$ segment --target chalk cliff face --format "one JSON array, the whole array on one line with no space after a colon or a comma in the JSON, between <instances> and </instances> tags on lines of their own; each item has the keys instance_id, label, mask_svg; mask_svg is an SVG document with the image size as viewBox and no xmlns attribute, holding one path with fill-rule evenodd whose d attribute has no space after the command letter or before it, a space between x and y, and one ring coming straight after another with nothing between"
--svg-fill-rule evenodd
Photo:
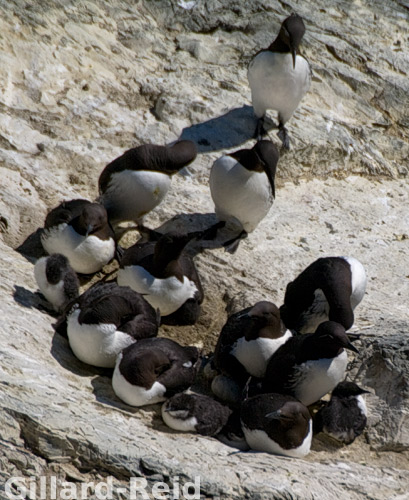
<instances>
[{"instance_id":1,"label":"chalk cliff face","mask_svg":"<svg viewBox=\"0 0 409 500\"><path fill-rule=\"evenodd\" d=\"M0 3L0 297L1 301L0 354L0 484L12 476L55 475L66 481L89 481L112 475L116 485L126 485L129 475L170 482L175 475L189 481L199 474L204 498L283 498L403 499L409 489L409 325L407 312L409 252L408 192L409 144L409 85L408 8L406 2L358 1L311 2L164 0L142 2L126 0L116 2L60 0L30 3L17 0ZM212 162L226 151L253 146L254 122L246 73L250 56L273 41L282 20L293 10L303 16L307 29L302 49L314 70L311 89L288 124L293 149L283 154L278 165L276 200L269 215L232 256L219 248L206 250L195 258L207 293L200 321L195 327L161 327L161 334L211 350L228 313L262 298L282 304L286 284L311 262L324 255L354 255L364 264L369 277L366 296L356 312L356 328L362 335L358 356L351 360L349 376L372 392L367 397L369 419L367 431L349 447L338 447L320 437L306 460L288 460L257 453L236 454L216 440L169 432L163 424L157 407L133 410L115 399L107 372L86 367L74 358L65 340L54 333L51 324L56 320L43 311L33 276L33 264L39 252L35 231L42 226L47 211L65 198L97 198L97 178L105 165L128 148L147 142L166 145L180 137L195 140L200 152L187 177L175 176L167 199L146 218L147 226L201 229L216 221L207 181ZM274 128L269 137L279 145ZM135 233L124 244L135 242Z\"/></svg>"}]
</instances>

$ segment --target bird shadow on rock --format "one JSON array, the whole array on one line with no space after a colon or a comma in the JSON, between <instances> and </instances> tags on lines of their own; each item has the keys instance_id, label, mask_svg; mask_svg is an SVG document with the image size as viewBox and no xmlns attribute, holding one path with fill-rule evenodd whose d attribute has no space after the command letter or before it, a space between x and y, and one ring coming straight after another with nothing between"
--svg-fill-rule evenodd
<instances>
[{"instance_id":1,"label":"bird shadow on rock","mask_svg":"<svg viewBox=\"0 0 409 500\"><path fill-rule=\"evenodd\" d=\"M83 377L91 377L97 375L110 377L112 374L112 369L108 369L95 367L82 362L72 353L68 340L58 333L56 332L52 339L51 354L58 363L65 369L76 375Z\"/></svg>"},{"instance_id":2,"label":"bird shadow on rock","mask_svg":"<svg viewBox=\"0 0 409 500\"><path fill-rule=\"evenodd\" d=\"M51 305L40 292L33 292L23 287L18 285L14 285L15 290L13 294L14 300L20 305L26 308L32 309L36 309L42 313L52 317L54 319L58 317L58 313L53 309Z\"/></svg>"},{"instance_id":3,"label":"bird shadow on rock","mask_svg":"<svg viewBox=\"0 0 409 500\"><path fill-rule=\"evenodd\" d=\"M229 111L225 114L202 123L196 124L184 129L181 134L178 140L189 140L195 143L199 153L212 152L237 147L253 138L257 123L252 106L246 105ZM267 132L277 126L269 120L265 120L264 127Z\"/></svg>"},{"instance_id":4,"label":"bird shadow on rock","mask_svg":"<svg viewBox=\"0 0 409 500\"><path fill-rule=\"evenodd\" d=\"M47 255L42 245L41 240L41 236L43 232L43 228L39 228L27 237L15 250L28 260L30 262L34 264L38 259L42 257Z\"/></svg>"},{"instance_id":5,"label":"bird shadow on rock","mask_svg":"<svg viewBox=\"0 0 409 500\"><path fill-rule=\"evenodd\" d=\"M163 234L171 231L175 231L179 233L187 233L199 231L205 231L211 228L220 222L215 213L181 213L164 222L161 226L152 229ZM185 251L192 257L206 250L210 250L219 248L223 248L225 242L237 234L227 225L218 229L213 236L203 239L202 238L194 239L187 245Z\"/></svg>"}]
</instances>

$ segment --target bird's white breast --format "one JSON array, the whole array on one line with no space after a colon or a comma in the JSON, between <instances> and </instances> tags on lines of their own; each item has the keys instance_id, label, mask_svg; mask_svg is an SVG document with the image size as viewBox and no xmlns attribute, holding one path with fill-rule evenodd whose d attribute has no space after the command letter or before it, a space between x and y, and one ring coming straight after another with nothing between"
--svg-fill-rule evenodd
<instances>
[{"instance_id":1,"label":"bird's white breast","mask_svg":"<svg viewBox=\"0 0 409 500\"><path fill-rule=\"evenodd\" d=\"M156 381L148 389L142 386L134 385L127 381L121 373L119 369L119 365L122 359L123 354L121 352L117 358L112 379L112 386L115 393L118 397L128 405L137 407L161 402L165 400L166 387Z\"/></svg>"},{"instance_id":2,"label":"bird's white breast","mask_svg":"<svg viewBox=\"0 0 409 500\"><path fill-rule=\"evenodd\" d=\"M367 278L366 274L365 269L362 264L358 260L353 257L342 257L349 263L350 267L352 276L351 281L352 291L350 300L353 311L362 300L365 293L367 282Z\"/></svg>"},{"instance_id":3,"label":"bird's white breast","mask_svg":"<svg viewBox=\"0 0 409 500\"><path fill-rule=\"evenodd\" d=\"M196 432L197 420L195 416L191 417L185 418L186 411L182 410L170 411L165 411L166 403L163 404L161 409L163 421L171 428L179 431L188 432Z\"/></svg>"},{"instance_id":4,"label":"bird's white breast","mask_svg":"<svg viewBox=\"0 0 409 500\"><path fill-rule=\"evenodd\" d=\"M343 352L334 358L327 358L316 360L310 360L298 366L293 380L294 384L294 391L295 397L301 401L306 406L313 404L330 391L340 382L344 379L345 372L348 360L347 354L344 349Z\"/></svg>"},{"instance_id":5,"label":"bird's white breast","mask_svg":"<svg viewBox=\"0 0 409 500\"><path fill-rule=\"evenodd\" d=\"M256 339L248 341L243 337L238 340L233 346L231 354L243 365L249 374L256 377L263 377L269 360L276 350L292 336L291 332L287 330L284 335L276 339L264 338L260 337Z\"/></svg>"},{"instance_id":6,"label":"bird's white breast","mask_svg":"<svg viewBox=\"0 0 409 500\"><path fill-rule=\"evenodd\" d=\"M270 438L264 430L256 429L249 429L242 421L242 428L247 442L251 449L265 452L273 454L283 455L296 458L301 458L307 455L310 450L312 438L312 424L310 419L308 432L301 445L295 448L289 449L283 449L280 445Z\"/></svg>"},{"instance_id":7,"label":"bird's white breast","mask_svg":"<svg viewBox=\"0 0 409 500\"><path fill-rule=\"evenodd\" d=\"M70 225L64 223L44 231L42 238L42 243L44 248L49 254L56 253L61 253L67 257L71 266L77 273L90 274L98 271L113 258L115 251L115 243L113 239L103 240L93 235L86 236L78 234Z\"/></svg>"},{"instance_id":8,"label":"bird's white breast","mask_svg":"<svg viewBox=\"0 0 409 500\"><path fill-rule=\"evenodd\" d=\"M58 312L64 306L67 300L64 291L64 280L60 280L57 284L50 284L47 279L46 274L47 257L41 257L36 263L34 269L34 273L37 284L41 292L50 304L52 304L54 309Z\"/></svg>"},{"instance_id":9,"label":"bird's white breast","mask_svg":"<svg viewBox=\"0 0 409 500\"><path fill-rule=\"evenodd\" d=\"M249 171L233 158L229 156L223 156L214 163L211 170L209 182L210 182L211 195L215 205L216 213L220 220L228 221L235 218L246 232L252 232L267 214L274 201L271 190L271 187L266 174L262 172Z\"/></svg>"},{"instance_id":10,"label":"bird's white breast","mask_svg":"<svg viewBox=\"0 0 409 500\"><path fill-rule=\"evenodd\" d=\"M126 347L135 342L135 339L126 333L116 330L116 325L103 323L99 324L81 324L77 321L81 310L77 308L72 311L68 318L67 325L67 333L70 346L73 352L77 358L86 363L94 366L111 368L114 367L117 355Z\"/></svg>"},{"instance_id":11,"label":"bird's white breast","mask_svg":"<svg viewBox=\"0 0 409 500\"><path fill-rule=\"evenodd\" d=\"M296 57L295 69L293 65L292 55L288 53L276 53L266 50L256 55L250 64L248 72L248 78L252 95L252 100L254 111L257 117L262 117L268 108L279 112L282 122L285 123L291 117L305 93L308 91L311 80L311 73L309 65L306 59L298 54Z\"/></svg>"},{"instance_id":12,"label":"bird's white breast","mask_svg":"<svg viewBox=\"0 0 409 500\"><path fill-rule=\"evenodd\" d=\"M134 221L139 219L158 205L163 199L168 191L171 184L171 176L161 172L142 170L125 170L113 174L106 191L100 198L101 203L106 207L109 212L114 214L114 218L123 221Z\"/></svg>"},{"instance_id":13,"label":"bird's white breast","mask_svg":"<svg viewBox=\"0 0 409 500\"><path fill-rule=\"evenodd\" d=\"M161 315L164 316L171 314L181 307L188 299L193 298L197 290L195 283L184 276L182 282L173 276L162 279L156 278L150 274L147 270L140 266L127 266L118 270L118 274L117 281L120 286L127 286L144 295L145 300L151 304L154 309L159 308Z\"/></svg>"}]
</instances>

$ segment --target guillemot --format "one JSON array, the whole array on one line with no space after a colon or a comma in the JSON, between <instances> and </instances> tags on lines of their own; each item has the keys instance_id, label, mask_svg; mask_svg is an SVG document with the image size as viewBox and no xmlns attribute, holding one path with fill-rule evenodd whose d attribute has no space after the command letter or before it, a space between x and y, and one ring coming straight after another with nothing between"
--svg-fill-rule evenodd
<instances>
[{"instance_id":1,"label":"guillemot","mask_svg":"<svg viewBox=\"0 0 409 500\"><path fill-rule=\"evenodd\" d=\"M202 435L212 436L219 433L226 424L232 411L228 407L205 395L190 393L179 393L170 398L163 404L161 409L162 417L166 425L175 430L186 432L196 432Z\"/></svg>"},{"instance_id":2,"label":"guillemot","mask_svg":"<svg viewBox=\"0 0 409 500\"><path fill-rule=\"evenodd\" d=\"M249 307L230 316L221 331L215 350L213 362L216 368L223 373L243 382L247 380L248 376L263 377L269 360L276 350L292 336L281 320L279 310L275 304L267 301L261 301Z\"/></svg>"},{"instance_id":3,"label":"guillemot","mask_svg":"<svg viewBox=\"0 0 409 500\"><path fill-rule=\"evenodd\" d=\"M159 309L163 323L183 325L193 324L197 321L200 311L200 305L204 297L202 285L192 257L184 251L185 246L194 238L198 237L202 232L183 233L169 232L158 236L158 241L152 241L137 243L125 251L121 260L117 278L118 284L128 286L140 293L144 294L145 299L155 308Z\"/></svg>"},{"instance_id":4,"label":"guillemot","mask_svg":"<svg viewBox=\"0 0 409 500\"><path fill-rule=\"evenodd\" d=\"M266 111L272 109L278 112L279 130L278 135L282 142L284 147L288 149L290 143L285 124L292 116L302 98L309 89L311 81L311 71L309 63L299 52L299 46L305 32L305 28L302 18L298 15L293 13L283 21L278 35L268 48L258 52L251 61L248 70L248 78L251 90L253 108L258 121L255 136L259 139L265 132L263 125Z\"/></svg>"},{"instance_id":5,"label":"guillemot","mask_svg":"<svg viewBox=\"0 0 409 500\"><path fill-rule=\"evenodd\" d=\"M141 295L128 287L121 287L113 282L98 282L90 288L70 305L58 323L58 332L63 334L65 330L72 350L76 357L85 363L95 366L110 368L114 367L117 356L123 349L140 339L157 335L159 323L159 315L145 300Z\"/></svg>"},{"instance_id":6,"label":"guillemot","mask_svg":"<svg viewBox=\"0 0 409 500\"><path fill-rule=\"evenodd\" d=\"M343 326L333 321L326 321L318 326L316 332L292 337L277 350L269 360L262 383L262 393L274 392L291 395L307 406L313 404L326 394L334 389L338 383L344 379L348 358L345 349L359 352L350 342Z\"/></svg>"},{"instance_id":7,"label":"guillemot","mask_svg":"<svg viewBox=\"0 0 409 500\"><path fill-rule=\"evenodd\" d=\"M116 249L113 231L108 221L106 210L102 205L82 199L77 199L69 201L65 201L49 212L46 218L41 239L43 247L48 254L59 253L67 257L71 266L77 273L86 274L95 273L114 258Z\"/></svg>"},{"instance_id":8,"label":"guillemot","mask_svg":"<svg viewBox=\"0 0 409 500\"><path fill-rule=\"evenodd\" d=\"M299 333L313 333L320 323L329 320L339 323L347 330L353 326L354 318L354 310L364 297L367 281L365 270L362 264L356 259L352 257L323 257L310 264L296 279L287 285L285 294L284 303L280 308L281 317L288 328Z\"/></svg>"},{"instance_id":9,"label":"guillemot","mask_svg":"<svg viewBox=\"0 0 409 500\"><path fill-rule=\"evenodd\" d=\"M40 291L53 307L55 311L62 313L65 307L69 302L78 297L79 293L79 281L77 275L70 265L67 257L61 254L52 254L52 255L38 259L34 268L34 275Z\"/></svg>"},{"instance_id":10,"label":"guillemot","mask_svg":"<svg viewBox=\"0 0 409 500\"><path fill-rule=\"evenodd\" d=\"M243 401L240 412L241 423L245 438L251 449L264 452L298 458L302 458L309 453L312 439L312 421L308 409L296 399L288 395L271 393L254 396Z\"/></svg>"},{"instance_id":11,"label":"guillemot","mask_svg":"<svg viewBox=\"0 0 409 500\"><path fill-rule=\"evenodd\" d=\"M196 145L191 141L183 140L177 142L170 146L165 146L146 144L130 149L107 165L102 172L99 178L99 201L106 207L110 221L116 229L119 223L126 221L141 222L142 218L159 204L163 200L169 189L172 176L190 163L196 158L197 152Z\"/></svg>"},{"instance_id":12,"label":"guillemot","mask_svg":"<svg viewBox=\"0 0 409 500\"><path fill-rule=\"evenodd\" d=\"M215 161L211 169L209 181L212 199L215 205L215 211L219 220L228 222L235 227L234 230L239 234L223 244L231 253L236 250L241 239L247 237L248 233L254 231L263 218L267 215L274 201L275 195L275 176L279 155L277 148L271 141L262 140L257 142L252 149L243 149L224 156Z\"/></svg>"},{"instance_id":13,"label":"guillemot","mask_svg":"<svg viewBox=\"0 0 409 500\"><path fill-rule=\"evenodd\" d=\"M194 381L197 371L197 364L199 353L197 347L187 346L182 346L170 339L160 337L152 339L144 339L126 348L118 355L112 380L113 390L120 399L130 406L142 406L161 402L179 392L186 390Z\"/></svg>"},{"instance_id":14,"label":"guillemot","mask_svg":"<svg viewBox=\"0 0 409 500\"><path fill-rule=\"evenodd\" d=\"M358 436L362 434L367 422L367 410L365 402L362 395L370 392L361 388L355 383L347 381L343 381L338 384L332 392L330 401L320 408L314 418L314 433L323 432L340 441L346 444L351 444Z\"/></svg>"}]
</instances>

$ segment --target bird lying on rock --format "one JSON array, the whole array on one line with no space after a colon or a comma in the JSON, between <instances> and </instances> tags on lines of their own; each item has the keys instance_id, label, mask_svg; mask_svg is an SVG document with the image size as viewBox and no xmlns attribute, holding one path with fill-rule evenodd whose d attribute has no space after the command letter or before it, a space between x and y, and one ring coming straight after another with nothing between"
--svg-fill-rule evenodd
<instances>
[{"instance_id":1,"label":"bird lying on rock","mask_svg":"<svg viewBox=\"0 0 409 500\"><path fill-rule=\"evenodd\" d=\"M113 390L120 399L130 406L142 406L161 402L172 396L189 388L196 376L199 353L197 347L187 346L182 346L170 339L157 337L153 339L144 339L124 349L119 355L117 359L112 380Z\"/></svg>"}]
</instances>

